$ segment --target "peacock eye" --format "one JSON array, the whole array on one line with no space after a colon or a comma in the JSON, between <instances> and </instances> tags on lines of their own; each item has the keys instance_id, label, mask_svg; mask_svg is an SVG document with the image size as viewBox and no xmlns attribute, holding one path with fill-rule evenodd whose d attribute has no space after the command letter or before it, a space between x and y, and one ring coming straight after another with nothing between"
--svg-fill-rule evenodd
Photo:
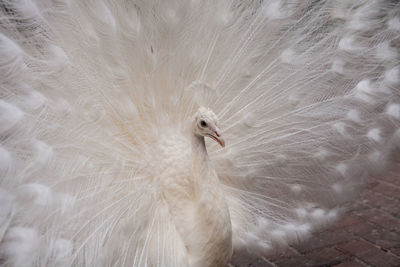
<instances>
[{"instance_id":1,"label":"peacock eye","mask_svg":"<svg viewBox=\"0 0 400 267\"><path fill-rule=\"evenodd\" d=\"M202 127L206 127L207 125L207 123L203 120L201 120L200 124Z\"/></svg>"}]
</instances>

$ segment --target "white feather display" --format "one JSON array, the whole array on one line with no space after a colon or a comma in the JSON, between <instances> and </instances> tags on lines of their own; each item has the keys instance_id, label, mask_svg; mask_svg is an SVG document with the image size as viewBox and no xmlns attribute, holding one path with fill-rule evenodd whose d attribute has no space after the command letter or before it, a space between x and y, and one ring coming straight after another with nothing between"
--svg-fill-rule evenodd
<instances>
[{"instance_id":1,"label":"white feather display","mask_svg":"<svg viewBox=\"0 0 400 267\"><path fill-rule=\"evenodd\" d=\"M334 221L344 209L346 203L355 197L367 178L383 171L390 165L393 152L400 142L400 3L389 0L250 0L161 0L1 0L0 5L0 264L9 266L226 266L233 256L244 252L257 256L269 253L295 242L301 242L314 231Z\"/></svg>"}]
</instances>

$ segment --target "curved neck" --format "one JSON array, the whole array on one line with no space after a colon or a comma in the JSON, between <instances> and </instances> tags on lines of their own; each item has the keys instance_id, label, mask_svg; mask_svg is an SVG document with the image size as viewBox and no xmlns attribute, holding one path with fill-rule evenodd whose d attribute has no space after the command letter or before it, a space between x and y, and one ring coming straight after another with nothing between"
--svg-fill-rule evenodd
<instances>
[{"instance_id":1,"label":"curved neck","mask_svg":"<svg viewBox=\"0 0 400 267\"><path fill-rule=\"evenodd\" d=\"M208 155L205 143L204 137L192 133L191 141L192 151L192 174L195 196L199 196L201 194L203 181L209 176L209 162Z\"/></svg>"}]
</instances>

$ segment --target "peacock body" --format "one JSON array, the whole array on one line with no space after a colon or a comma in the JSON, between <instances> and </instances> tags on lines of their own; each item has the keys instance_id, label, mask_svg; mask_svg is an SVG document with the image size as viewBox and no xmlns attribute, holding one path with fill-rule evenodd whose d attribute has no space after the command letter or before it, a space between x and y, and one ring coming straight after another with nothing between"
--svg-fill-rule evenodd
<instances>
[{"instance_id":1,"label":"peacock body","mask_svg":"<svg viewBox=\"0 0 400 267\"><path fill-rule=\"evenodd\" d=\"M244 1L123 0L119 1L97 0L2 0L0 6L0 262L6 266L225 266L235 256L244 251L262 255L303 239L337 218L368 177L384 171L391 162L393 152L400 142L400 6L397 1L379 0L288 1L284 0Z\"/></svg>"}]
</instances>

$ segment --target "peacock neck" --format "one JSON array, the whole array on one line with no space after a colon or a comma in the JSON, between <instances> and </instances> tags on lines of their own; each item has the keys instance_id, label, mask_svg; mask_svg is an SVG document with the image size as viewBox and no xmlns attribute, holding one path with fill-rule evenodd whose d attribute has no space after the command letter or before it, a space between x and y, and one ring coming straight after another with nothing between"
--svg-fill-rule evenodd
<instances>
[{"instance_id":1,"label":"peacock neck","mask_svg":"<svg viewBox=\"0 0 400 267\"><path fill-rule=\"evenodd\" d=\"M209 160L204 137L199 135L193 134L191 139L192 149L192 174L194 190L196 196L199 196L201 193L204 180L207 179L209 171Z\"/></svg>"}]
</instances>

